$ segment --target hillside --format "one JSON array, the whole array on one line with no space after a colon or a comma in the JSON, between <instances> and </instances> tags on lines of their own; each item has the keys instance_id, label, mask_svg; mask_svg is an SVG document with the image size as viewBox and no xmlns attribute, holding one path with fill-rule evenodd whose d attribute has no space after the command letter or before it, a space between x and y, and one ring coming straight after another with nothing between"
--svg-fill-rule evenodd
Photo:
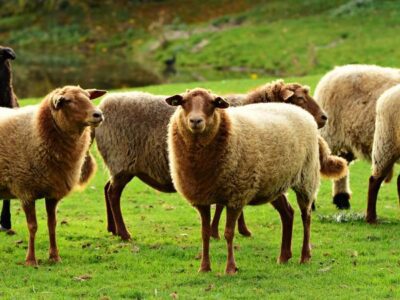
<instances>
[{"instance_id":1,"label":"hillside","mask_svg":"<svg viewBox=\"0 0 400 300\"><path fill-rule=\"evenodd\" d=\"M79 83L85 86L94 85L106 88L116 88L154 84L167 81L178 82L243 78L300 76L314 74L322 74L336 65L351 63L373 63L398 67L400 55L397 50L400 14L400 3L396 1L358 0L258 1L243 0L235 1L196 0L184 1L92 1L58 0L40 2L24 1L15 2L0 0L0 43L14 48L18 56L14 64L17 93L21 96L39 96L55 86L70 83ZM175 72L165 72L165 61L176 55Z\"/></svg>"}]
</instances>

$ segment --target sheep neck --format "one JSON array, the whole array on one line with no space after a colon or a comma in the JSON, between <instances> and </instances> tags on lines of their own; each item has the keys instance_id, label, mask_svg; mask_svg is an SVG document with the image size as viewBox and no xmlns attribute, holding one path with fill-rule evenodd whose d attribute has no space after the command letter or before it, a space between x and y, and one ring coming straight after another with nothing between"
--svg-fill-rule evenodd
<instances>
[{"instance_id":1,"label":"sheep neck","mask_svg":"<svg viewBox=\"0 0 400 300\"><path fill-rule=\"evenodd\" d=\"M43 101L39 108L39 110L36 119L40 141L43 146L49 149L48 156L49 161L53 161L56 165L65 162L65 164L71 164L71 162L76 163L84 152L89 144L90 136L90 130L86 128L80 132L76 132L73 134L63 131L57 124L51 111L50 105L48 101Z\"/></svg>"},{"instance_id":2,"label":"sheep neck","mask_svg":"<svg viewBox=\"0 0 400 300\"><path fill-rule=\"evenodd\" d=\"M185 196L191 203L201 205L217 200L218 196L214 186L218 182L221 171L221 166L227 152L227 146L231 133L231 123L229 118L225 111L221 110L219 113L218 123L214 124L214 130L212 130L204 136L198 135L193 135L188 129L184 130L178 128L185 125L179 122L173 123L175 151L175 155L179 166L181 176L179 176L180 185Z\"/></svg>"}]
</instances>

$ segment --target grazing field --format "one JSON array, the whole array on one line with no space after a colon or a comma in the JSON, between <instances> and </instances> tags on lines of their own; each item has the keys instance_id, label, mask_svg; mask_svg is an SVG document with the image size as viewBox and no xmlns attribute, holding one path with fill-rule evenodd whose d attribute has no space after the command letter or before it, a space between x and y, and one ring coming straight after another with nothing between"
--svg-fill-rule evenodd
<instances>
[{"instance_id":1,"label":"grazing field","mask_svg":"<svg viewBox=\"0 0 400 300\"><path fill-rule=\"evenodd\" d=\"M200 221L196 210L177 194L164 194L154 190L135 179L126 188L122 198L122 207L126 223L133 237L131 242L123 242L107 232L103 188L108 176L94 147L93 152L97 155L99 166L97 174L85 191L73 193L61 202L58 209L58 240L62 263L54 265L47 261L48 239L44 201L37 201L39 228L36 241L37 257L41 261L38 268L23 266L28 236L24 215L18 201L13 201L12 214L16 235L0 234L0 299L54 299L83 298L106 299L151 299L155 298L168 299L249 299L354 298L361 299L400 298L400 235L400 213L394 180L381 188L378 203L379 225L373 226L366 224L362 219L366 204L367 185L370 174L370 166L362 161L351 165L352 209L344 213L337 211L331 202L331 185L329 181L322 181L317 204L317 210L313 213L312 232L313 257L310 264L299 265L302 236L301 220L295 199L291 192L290 201L296 212L293 239L293 258L287 265L277 265L276 260L280 247L281 231L279 214L269 205L245 208L249 228L253 231L253 237L245 238L239 235L235 236L236 259L240 271L234 276L225 276L226 245L224 239L211 242L212 273L204 274L197 273L201 248ZM244 92L271 79L265 78L254 80L236 80L201 83L202 87L209 88L218 93ZM176 93L200 84L191 83L147 87L140 90L166 94ZM320 75L291 79L311 85L313 91ZM36 103L37 98L20 102L24 105ZM396 176L400 170L397 165Z\"/></svg>"}]
</instances>

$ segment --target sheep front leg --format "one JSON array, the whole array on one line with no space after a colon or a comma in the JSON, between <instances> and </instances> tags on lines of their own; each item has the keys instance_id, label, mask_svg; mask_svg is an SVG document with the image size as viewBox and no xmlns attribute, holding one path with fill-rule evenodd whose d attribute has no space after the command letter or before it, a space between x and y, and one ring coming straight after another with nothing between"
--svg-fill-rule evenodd
<instances>
[{"instance_id":1,"label":"sheep front leg","mask_svg":"<svg viewBox=\"0 0 400 300\"><path fill-rule=\"evenodd\" d=\"M110 201L108 196L108 192L110 185L110 180L109 180L104 187L104 193L106 206L107 218L107 228L108 232L110 232L114 235L116 235L116 228L114 218L112 213Z\"/></svg>"},{"instance_id":2,"label":"sheep front leg","mask_svg":"<svg viewBox=\"0 0 400 300\"><path fill-rule=\"evenodd\" d=\"M121 195L123 190L126 185L134 176L129 174L124 173L120 173L115 176L111 179L111 183L108 190L108 198L111 208L115 224L116 230L116 234L120 236L122 240L128 240L132 237L126 228L122 215L120 204Z\"/></svg>"},{"instance_id":3,"label":"sheep front leg","mask_svg":"<svg viewBox=\"0 0 400 300\"><path fill-rule=\"evenodd\" d=\"M397 180L397 189L399 201L400 203L400 175L399 173Z\"/></svg>"},{"instance_id":4,"label":"sheep front leg","mask_svg":"<svg viewBox=\"0 0 400 300\"><path fill-rule=\"evenodd\" d=\"M37 265L37 261L35 257L35 235L37 231L37 223L35 207L35 201L33 200L27 200L22 202L22 206L25 213L29 232L29 240L27 253L25 263L28 266L35 266Z\"/></svg>"},{"instance_id":5,"label":"sheep front leg","mask_svg":"<svg viewBox=\"0 0 400 300\"><path fill-rule=\"evenodd\" d=\"M334 180L333 183L333 202L339 210L340 209L350 209L350 200L351 196L350 183L350 172L345 176L338 180ZM339 156L347 160L348 166L355 159L354 155L350 152L348 153L340 153Z\"/></svg>"},{"instance_id":6,"label":"sheep front leg","mask_svg":"<svg viewBox=\"0 0 400 300\"><path fill-rule=\"evenodd\" d=\"M278 263L286 263L292 256L291 243L292 239L293 225L293 221L294 211L293 209L287 200L287 198L285 195L281 195L275 200L271 203L278 212L279 212L282 224L282 236L281 251L280 255L278 259Z\"/></svg>"},{"instance_id":7,"label":"sheep front leg","mask_svg":"<svg viewBox=\"0 0 400 300\"><path fill-rule=\"evenodd\" d=\"M236 266L233 249L233 241L235 229L236 222L238 218L242 211L242 208L237 209L233 208L227 207L227 212L226 225L224 235L227 242L227 251L228 249L227 263L225 273L228 274L235 274L238 270Z\"/></svg>"},{"instance_id":8,"label":"sheep front leg","mask_svg":"<svg viewBox=\"0 0 400 300\"><path fill-rule=\"evenodd\" d=\"M310 231L311 223L311 211L312 197L303 191L296 191L295 189L297 201L300 208L303 226L303 241L302 252L301 256L300 263L305 263L309 261L311 257Z\"/></svg>"},{"instance_id":9,"label":"sheep front leg","mask_svg":"<svg viewBox=\"0 0 400 300\"><path fill-rule=\"evenodd\" d=\"M10 200L3 200L3 205L1 213L0 222L0 226L3 228L7 230L11 229L11 223L10 204Z\"/></svg>"},{"instance_id":10,"label":"sheep front leg","mask_svg":"<svg viewBox=\"0 0 400 300\"><path fill-rule=\"evenodd\" d=\"M201 265L199 271L200 272L207 272L211 271L211 266L209 254L209 245L211 233L210 221L211 217L210 209L210 205L207 205L203 206L196 206L201 216L202 230L202 243L203 247L202 252Z\"/></svg>"},{"instance_id":11,"label":"sheep front leg","mask_svg":"<svg viewBox=\"0 0 400 300\"><path fill-rule=\"evenodd\" d=\"M219 228L218 230L219 225L219 221L221 216L221 214L224 208L224 206L219 204L216 204L216 207L214 215L211 226L211 236L215 239L220 239L219 232Z\"/></svg>"},{"instance_id":12,"label":"sheep front leg","mask_svg":"<svg viewBox=\"0 0 400 300\"><path fill-rule=\"evenodd\" d=\"M49 235L50 246L49 251L49 260L50 260L54 262L60 262L61 260L58 250L56 240L56 227L57 223L56 216L56 209L58 202L58 200L54 199L49 199L47 198L45 199L47 215L48 219L47 219Z\"/></svg>"}]
</instances>

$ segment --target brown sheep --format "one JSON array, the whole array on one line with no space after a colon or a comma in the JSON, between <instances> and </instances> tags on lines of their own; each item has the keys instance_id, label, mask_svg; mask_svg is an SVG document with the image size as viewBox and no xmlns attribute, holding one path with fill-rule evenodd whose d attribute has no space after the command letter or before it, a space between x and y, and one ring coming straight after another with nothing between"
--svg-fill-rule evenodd
<instances>
[{"instance_id":1,"label":"brown sheep","mask_svg":"<svg viewBox=\"0 0 400 300\"><path fill-rule=\"evenodd\" d=\"M108 231L120 236L124 240L131 237L124 223L120 203L121 195L125 187L135 176L150 186L162 192L175 192L169 172L166 139L168 121L174 111L173 107L167 105L164 100L168 97L139 92L111 94L105 97L99 106L107 117L103 123L95 131L96 144L103 159L110 173L110 179L106 184L104 190L107 211ZM309 94L306 87L298 84L290 83L285 83L280 79L256 89L248 99L249 103L264 102L282 102L294 104L302 107L311 113L321 127L326 120L326 116ZM229 102L235 102L235 105L246 105L246 95L227 96ZM213 224L213 236L218 236L218 221L223 207L218 207ZM244 235L250 234L241 215L238 222L239 232ZM324 166L330 160L324 160ZM327 167L323 171L328 172Z\"/></svg>"},{"instance_id":2,"label":"brown sheep","mask_svg":"<svg viewBox=\"0 0 400 300\"><path fill-rule=\"evenodd\" d=\"M13 110L4 108L0 109L0 197L12 199L16 198L20 199L26 218L30 235L26 259L26 265L37 265L35 254L34 244L37 227L35 204L35 200L45 197L50 241L49 257L53 261L60 261L56 240L56 204L71 191L78 182L83 161L90 143L90 131L89 126L98 126L103 119L102 112L94 106L90 100L103 95L106 91L96 90L85 90L79 87L67 86L55 90L48 94L39 105Z\"/></svg>"},{"instance_id":3,"label":"brown sheep","mask_svg":"<svg viewBox=\"0 0 400 300\"><path fill-rule=\"evenodd\" d=\"M167 104L178 107L171 117L168 128L168 145L171 174L175 188L183 196L200 212L202 223L203 250L200 271L206 272L211 270L209 254L209 242L211 234L210 219L210 205L215 203L227 206L227 218L224 236L227 242L228 254L226 269L227 275L237 272L233 251L233 241L235 224L245 205L255 205L272 202L279 203L278 207L274 205L281 216L283 228L281 253L278 262L286 262L291 256L291 237L293 221L293 212L284 195L290 187L295 191L302 216L304 233L301 263L307 262L311 258L310 235L311 205L319 187L320 170L317 126L311 115L298 107L279 103L266 104L262 103L238 107L228 108L229 104L223 99L203 89L197 88L180 95L176 95L166 99Z\"/></svg>"}]
</instances>

